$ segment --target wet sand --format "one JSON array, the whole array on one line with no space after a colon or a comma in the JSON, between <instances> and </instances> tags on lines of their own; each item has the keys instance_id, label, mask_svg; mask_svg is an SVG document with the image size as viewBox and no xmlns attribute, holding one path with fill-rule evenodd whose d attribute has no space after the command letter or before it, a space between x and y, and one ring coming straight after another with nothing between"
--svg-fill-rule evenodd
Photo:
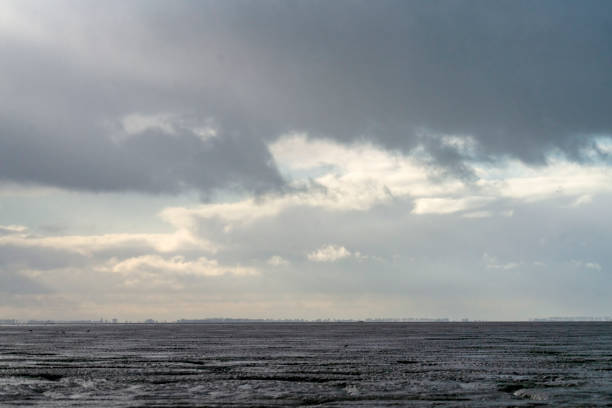
<instances>
[{"instance_id":1,"label":"wet sand","mask_svg":"<svg viewBox=\"0 0 612 408\"><path fill-rule=\"evenodd\" d=\"M105 406L109 407L230 406L412 406L416 407L453 406L479 407L498 406L612 406L612 323L608 322L571 323L286 323L83 325L0 326L0 406Z\"/></svg>"}]
</instances>

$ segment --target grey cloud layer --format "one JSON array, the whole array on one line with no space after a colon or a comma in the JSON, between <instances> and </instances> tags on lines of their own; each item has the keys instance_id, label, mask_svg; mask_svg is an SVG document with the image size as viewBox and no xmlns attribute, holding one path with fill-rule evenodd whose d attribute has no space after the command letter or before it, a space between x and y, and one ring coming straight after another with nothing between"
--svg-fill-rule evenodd
<instances>
[{"instance_id":1,"label":"grey cloud layer","mask_svg":"<svg viewBox=\"0 0 612 408\"><path fill-rule=\"evenodd\" d=\"M63 2L50 5L40 2L14 2L34 29L0 30L1 79L0 128L0 179L41 183L76 189L102 191L126 190L172 193L187 188L205 192L230 186L256 191L281 188L283 182L265 145L285 131L300 130L347 142L366 137L389 148L408 150L423 143L434 157L456 175L470 175L461 153L427 134L432 133L471 135L479 143L478 158L509 155L531 162L542 162L550 149L559 149L577 161L594 136L612 134L612 47L612 6L606 1L504 2L216 2L107 2L102 8L93 2ZM151 128L120 142L113 140L113 130L126 114L171 114L213 120L219 125L219 137L203 142L189 128L172 135Z\"/></svg>"}]
</instances>

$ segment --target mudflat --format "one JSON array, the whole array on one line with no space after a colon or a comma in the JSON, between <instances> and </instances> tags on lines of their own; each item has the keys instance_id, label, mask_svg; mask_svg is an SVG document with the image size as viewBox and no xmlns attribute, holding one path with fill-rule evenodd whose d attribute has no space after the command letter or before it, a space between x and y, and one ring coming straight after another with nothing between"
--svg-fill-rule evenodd
<instances>
[{"instance_id":1,"label":"mudflat","mask_svg":"<svg viewBox=\"0 0 612 408\"><path fill-rule=\"evenodd\" d=\"M492 406L610 406L612 402L612 322L531 322L527 323L253 323L209 324L133 324L0 326L0 406L103 406L110 407L233 406L412 406L416 407L445 406L487 407Z\"/></svg>"}]
</instances>

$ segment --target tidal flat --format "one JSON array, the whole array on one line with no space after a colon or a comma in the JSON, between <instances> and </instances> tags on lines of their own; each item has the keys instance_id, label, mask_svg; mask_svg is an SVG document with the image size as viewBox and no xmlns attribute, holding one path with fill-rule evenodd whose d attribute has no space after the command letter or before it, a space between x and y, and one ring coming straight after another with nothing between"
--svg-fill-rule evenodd
<instances>
[{"instance_id":1,"label":"tidal flat","mask_svg":"<svg viewBox=\"0 0 612 408\"><path fill-rule=\"evenodd\" d=\"M376 406L447 407L612 406L612 322L555 322L489 323L268 323L170 324L12 325L0 326L0 406L80 407L87 406L124 407L251 407L288 406L357 407Z\"/></svg>"}]
</instances>

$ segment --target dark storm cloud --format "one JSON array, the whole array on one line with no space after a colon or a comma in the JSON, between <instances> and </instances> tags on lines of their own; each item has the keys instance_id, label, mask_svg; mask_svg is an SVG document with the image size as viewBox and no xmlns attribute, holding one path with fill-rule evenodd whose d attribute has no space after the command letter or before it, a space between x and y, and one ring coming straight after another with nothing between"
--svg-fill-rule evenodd
<instances>
[{"instance_id":1,"label":"dark storm cloud","mask_svg":"<svg viewBox=\"0 0 612 408\"><path fill-rule=\"evenodd\" d=\"M0 144L9 148L0 150L0 174L6 179L19 182L35 182L60 186L73 189L101 191L126 190L156 192L179 192L186 188L194 188L204 193L211 189L227 187L241 187L250 191L257 192L281 186L281 179L273 165L269 153L264 145L253 138L224 134L203 143L194 133L186 132L175 135L169 135L160 130L150 129L119 142L114 142L92 128L82 142L76 140L63 142L42 130L34 128L24 129L7 119L0 123Z\"/></svg>"},{"instance_id":2,"label":"dark storm cloud","mask_svg":"<svg viewBox=\"0 0 612 408\"><path fill-rule=\"evenodd\" d=\"M407 151L421 143L451 172L465 178L473 176L463 164L463 154L427 134L444 133L472 136L479 144L478 157L491 159L498 155L510 155L532 163L542 163L547 153L556 148L575 160L582 160L581 149L592 143L592 136L612 134L612 46L612 5L606 1L572 1L340 2L110 2L103 9L92 2L64 2L50 9L43 3L26 3L31 11L42 7L49 38L34 41L13 36L1 36L3 101L0 105L0 178L18 181L30 181L78 189L99 190L175 191L192 187L204 193L230 185L251 190L278 188L282 183L264 144L286 131L301 130L346 142L365 137L389 148ZM120 143L113 142L107 123L115 123L130 113L169 113L214 119L220 128L218 139L203 142L186 129L173 136L150 130Z\"/></svg>"}]
</instances>

